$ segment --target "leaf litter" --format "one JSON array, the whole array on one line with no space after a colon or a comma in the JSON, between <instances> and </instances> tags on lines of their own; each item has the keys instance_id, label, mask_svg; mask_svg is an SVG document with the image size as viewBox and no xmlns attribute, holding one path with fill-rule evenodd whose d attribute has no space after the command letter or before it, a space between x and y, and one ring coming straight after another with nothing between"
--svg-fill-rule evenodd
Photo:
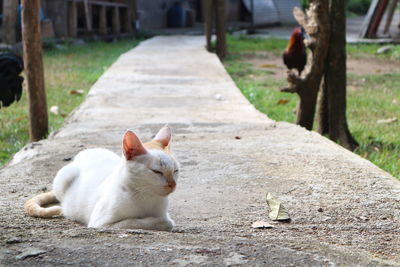
<instances>
[{"instance_id":1,"label":"leaf litter","mask_svg":"<svg viewBox=\"0 0 400 267\"><path fill-rule=\"evenodd\" d=\"M279 200L272 196L272 195L269 191L266 196L267 200L266 199L267 204L271 211L269 214L270 219L274 221L289 222L290 222L291 219L287 211Z\"/></svg>"},{"instance_id":2,"label":"leaf litter","mask_svg":"<svg viewBox=\"0 0 400 267\"><path fill-rule=\"evenodd\" d=\"M275 227L267 222L263 221L255 221L257 222L253 222L251 226L253 227L251 228L258 229L268 229L273 228Z\"/></svg>"}]
</instances>

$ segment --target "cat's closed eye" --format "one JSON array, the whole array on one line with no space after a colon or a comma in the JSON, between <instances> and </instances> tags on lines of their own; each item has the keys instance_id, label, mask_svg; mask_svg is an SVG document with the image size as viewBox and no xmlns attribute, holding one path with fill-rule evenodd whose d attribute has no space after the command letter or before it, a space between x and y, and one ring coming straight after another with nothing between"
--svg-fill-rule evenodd
<instances>
[{"instance_id":1,"label":"cat's closed eye","mask_svg":"<svg viewBox=\"0 0 400 267\"><path fill-rule=\"evenodd\" d=\"M151 170L155 173L158 174L163 175L163 173L157 170Z\"/></svg>"}]
</instances>

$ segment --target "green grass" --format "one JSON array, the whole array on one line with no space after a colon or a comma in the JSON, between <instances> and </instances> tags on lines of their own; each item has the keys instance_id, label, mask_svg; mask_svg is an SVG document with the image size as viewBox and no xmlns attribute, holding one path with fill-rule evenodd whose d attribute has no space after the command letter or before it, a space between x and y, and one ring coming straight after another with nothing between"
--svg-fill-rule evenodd
<instances>
[{"instance_id":1,"label":"green grass","mask_svg":"<svg viewBox=\"0 0 400 267\"><path fill-rule=\"evenodd\" d=\"M362 75L348 74L348 83L349 87L347 97L347 113L350 130L361 146L355 152L371 161L394 176L400 179L400 74L391 73L387 74ZM228 36L228 43L229 54L224 63L227 70L243 93L256 108L274 120L294 122L295 118L294 110L298 99L297 95L279 92L279 89L288 84L284 78L277 78L270 69L260 69L248 63L248 59L255 56L265 57L265 63L268 63L268 56L264 56L266 51L271 51L273 55L280 55L286 46L286 41L271 39L255 39L243 37L236 37ZM400 51L400 46L394 46L389 53L382 55L376 55L377 45L349 45L347 49L349 58L365 58L372 59L376 58L396 60L397 55ZM398 121L391 123L377 123L378 120L391 118L397 117ZM286 104L280 104L278 100L288 100Z\"/></svg>"},{"instance_id":2,"label":"green grass","mask_svg":"<svg viewBox=\"0 0 400 267\"><path fill-rule=\"evenodd\" d=\"M82 102L90 88L107 68L117 59L119 55L137 45L139 41L135 40L123 40L111 43L99 42L91 42L84 45L76 45L68 44L64 45L63 49L53 49L44 51L45 83L48 107L56 105L63 113L68 114ZM29 139L29 129L27 95L25 89L23 95L20 101L11 105L10 107L0 109L0 167L9 161L13 154L25 145ZM64 122L64 118L60 115L55 115L49 112L49 130L53 131L59 128ZM83 90L85 94L79 95L72 95L68 93L71 90Z\"/></svg>"},{"instance_id":3,"label":"green grass","mask_svg":"<svg viewBox=\"0 0 400 267\"><path fill-rule=\"evenodd\" d=\"M360 141L360 146L355 152L367 158L374 163L387 171L397 178L400 178L400 121L387 124L383 123L377 123L378 120L396 117L400 120L400 89L400 74L385 74L383 75L350 75L349 82L363 83L360 89L348 92L348 114L350 127L354 135Z\"/></svg>"},{"instance_id":4,"label":"green grass","mask_svg":"<svg viewBox=\"0 0 400 267\"><path fill-rule=\"evenodd\" d=\"M352 44L347 46L347 50L350 55L355 58L377 58L381 59L400 60L400 46L398 45L388 45L391 49L386 53L381 54L377 54L377 50L384 45L376 44Z\"/></svg>"},{"instance_id":5,"label":"green grass","mask_svg":"<svg viewBox=\"0 0 400 267\"><path fill-rule=\"evenodd\" d=\"M281 54L282 50L287 44L287 40L285 40L274 38L269 38L267 42L264 38L249 38L243 35L236 36L228 35L227 40L229 46L229 50L230 56L237 56L242 54L246 54L253 53L261 51L267 51L271 52L275 54Z\"/></svg>"},{"instance_id":6,"label":"green grass","mask_svg":"<svg viewBox=\"0 0 400 267\"><path fill-rule=\"evenodd\" d=\"M292 94L286 94L280 93L277 89L282 87L286 84L284 80L277 80L270 77L272 77L267 71L255 70L251 65L242 62L229 56L224 63L227 70L230 74L239 88L246 97L257 109L266 114L271 118L275 120L293 122L294 120L293 111L296 105L297 97ZM277 104L280 99L290 100L287 104Z\"/></svg>"}]
</instances>

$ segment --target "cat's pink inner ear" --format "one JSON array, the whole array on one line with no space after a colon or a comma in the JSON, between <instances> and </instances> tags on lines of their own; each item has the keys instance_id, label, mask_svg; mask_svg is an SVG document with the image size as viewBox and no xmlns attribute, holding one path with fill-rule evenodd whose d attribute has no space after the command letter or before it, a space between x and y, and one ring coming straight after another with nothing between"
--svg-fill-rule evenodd
<instances>
[{"instance_id":1,"label":"cat's pink inner ear","mask_svg":"<svg viewBox=\"0 0 400 267\"><path fill-rule=\"evenodd\" d=\"M130 160L137 156L142 155L147 153L145 148L140 140L136 135L136 134L131 131L127 131L124 135L123 140L123 152L127 160Z\"/></svg>"},{"instance_id":2,"label":"cat's pink inner ear","mask_svg":"<svg viewBox=\"0 0 400 267\"><path fill-rule=\"evenodd\" d=\"M169 145L171 140L172 134L171 130L168 126L164 126L166 127L161 128L153 140L160 142L164 147L170 146Z\"/></svg>"}]
</instances>

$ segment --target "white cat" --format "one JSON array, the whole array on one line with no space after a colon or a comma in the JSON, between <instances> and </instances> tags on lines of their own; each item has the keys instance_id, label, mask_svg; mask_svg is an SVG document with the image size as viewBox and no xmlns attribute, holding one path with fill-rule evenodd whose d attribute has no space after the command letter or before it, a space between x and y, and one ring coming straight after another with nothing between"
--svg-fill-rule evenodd
<instances>
[{"instance_id":1,"label":"white cat","mask_svg":"<svg viewBox=\"0 0 400 267\"><path fill-rule=\"evenodd\" d=\"M179 174L179 164L170 153L171 131L169 127L163 127L152 141L143 144L132 131L127 131L123 138L123 156L121 157L106 149L88 149L78 153L72 162L59 170L53 182L53 191L39 195L27 201L25 205L25 209L28 215L36 217L49 217L62 214L67 218L80 222L90 227L160 230L171 231L175 224L168 214L168 195L174 191ZM45 208L43 206L57 201L62 205Z\"/></svg>"}]
</instances>

